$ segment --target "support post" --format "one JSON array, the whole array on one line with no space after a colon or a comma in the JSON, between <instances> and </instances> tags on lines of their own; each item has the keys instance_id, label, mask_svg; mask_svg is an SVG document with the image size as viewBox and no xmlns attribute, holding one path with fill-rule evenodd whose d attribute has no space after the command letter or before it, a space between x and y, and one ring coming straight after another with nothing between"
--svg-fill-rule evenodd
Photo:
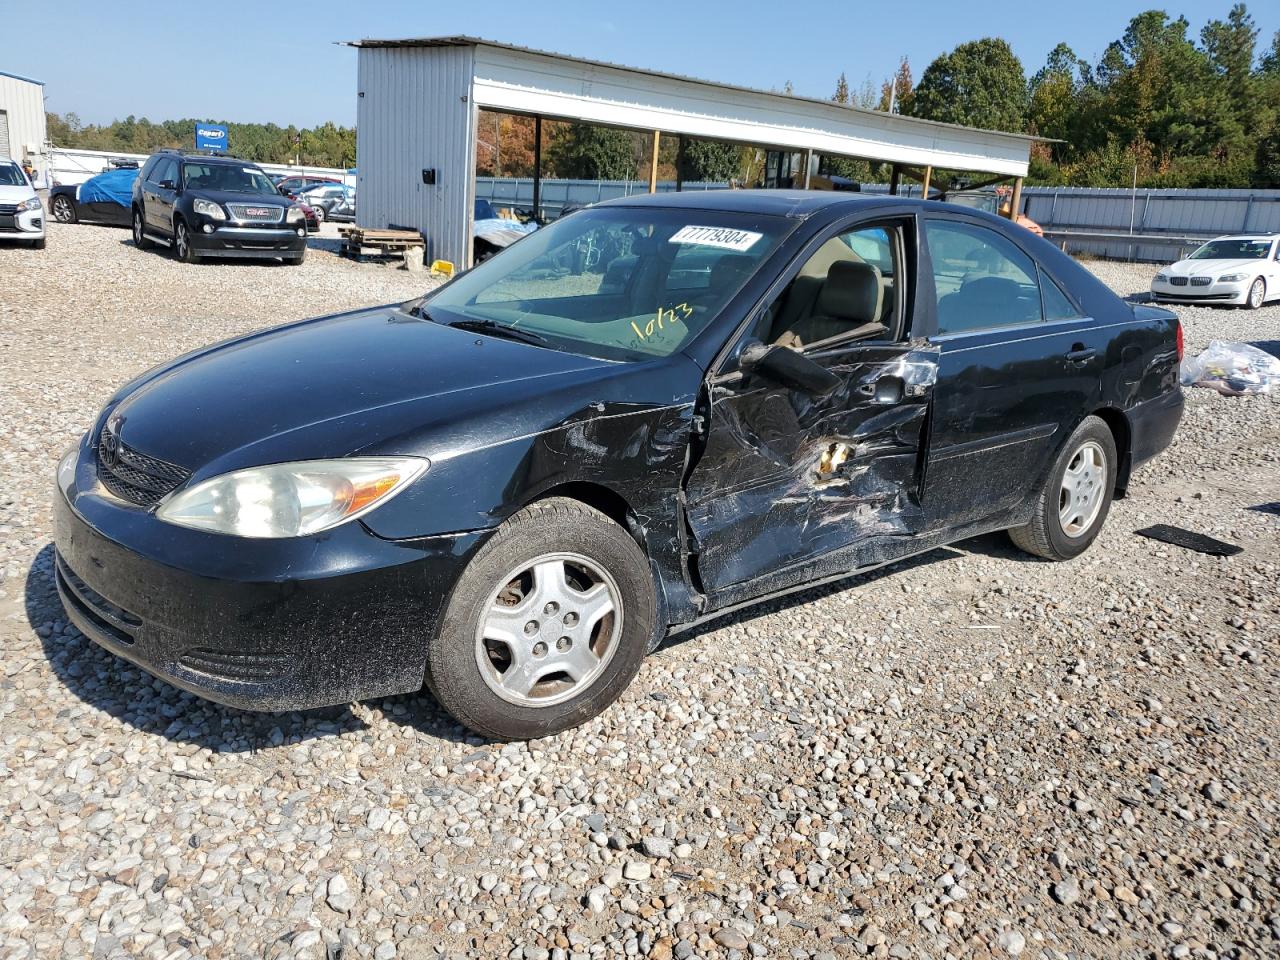
<instances>
[{"instance_id":1,"label":"support post","mask_svg":"<svg viewBox=\"0 0 1280 960\"><path fill-rule=\"evenodd\" d=\"M541 223L541 157L542 135L542 115L535 115L534 138L533 207L534 222Z\"/></svg>"},{"instance_id":2,"label":"support post","mask_svg":"<svg viewBox=\"0 0 1280 960\"><path fill-rule=\"evenodd\" d=\"M932 170L932 166L926 164L921 181L922 185L922 199L929 200L929 193Z\"/></svg>"},{"instance_id":3,"label":"support post","mask_svg":"<svg viewBox=\"0 0 1280 960\"><path fill-rule=\"evenodd\" d=\"M804 155L804 163L803 186L806 190L810 188L810 181L812 164L813 152L811 148L807 148Z\"/></svg>"},{"instance_id":4,"label":"support post","mask_svg":"<svg viewBox=\"0 0 1280 960\"><path fill-rule=\"evenodd\" d=\"M891 165L890 194L896 196L899 191L899 184L901 173L899 165L895 163Z\"/></svg>"},{"instance_id":5,"label":"support post","mask_svg":"<svg viewBox=\"0 0 1280 960\"><path fill-rule=\"evenodd\" d=\"M1020 211L1023 182L1023 178L1019 177L1014 180L1009 219L1016 222Z\"/></svg>"},{"instance_id":6,"label":"support post","mask_svg":"<svg viewBox=\"0 0 1280 960\"><path fill-rule=\"evenodd\" d=\"M660 136L660 131L656 130L653 133L652 151L649 180L649 193L653 194L657 192L657 181L659 158Z\"/></svg>"},{"instance_id":7,"label":"support post","mask_svg":"<svg viewBox=\"0 0 1280 960\"><path fill-rule=\"evenodd\" d=\"M686 139L684 135L679 135L677 141L676 176L676 191L681 193L683 185L683 171L685 160Z\"/></svg>"}]
</instances>

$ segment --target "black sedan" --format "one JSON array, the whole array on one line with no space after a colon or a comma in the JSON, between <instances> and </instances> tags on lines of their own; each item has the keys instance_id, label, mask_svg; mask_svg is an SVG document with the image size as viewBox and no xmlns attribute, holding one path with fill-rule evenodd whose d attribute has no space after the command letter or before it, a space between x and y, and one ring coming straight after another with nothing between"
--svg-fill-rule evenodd
<instances>
[{"instance_id":1,"label":"black sedan","mask_svg":"<svg viewBox=\"0 0 1280 960\"><path fill-rule=\"evenodd\" d=\"M57 185L51 188L49 198L50 214L60 223L84 222L127 227L131 225L131 191L139 171L135 168L108 170L80 184Z\"/></svg>"},{"instance_id":2,"label":"black sedan","mask_svg":"<svg viewBox=\"0 0 1280 960\"><path fill-rule=\"evenodd\" d=\"M488 737L521 738L549 734L589 720L618 697L662 638L741 605L889 563L963 538L1008 528L1016 545L1040 557L1068 561L1090 546L1133 470L1168 446L1181 416L1179 324L1170 311L1126 303L1052 245L997 217L951 205L825 193L730 191L626 198L563 218L420 300L287 324L185 356L122 387L58 468L56 580L71 621L96 642L180 687L240 708L286 711L428 688L463 723Z\"/></svg>"}]
</instances>

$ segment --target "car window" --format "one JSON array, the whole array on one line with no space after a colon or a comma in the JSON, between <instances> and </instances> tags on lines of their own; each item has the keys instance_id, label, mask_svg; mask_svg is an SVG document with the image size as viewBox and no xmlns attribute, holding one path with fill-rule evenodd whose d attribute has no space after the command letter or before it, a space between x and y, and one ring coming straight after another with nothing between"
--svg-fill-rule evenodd
<instances>
[{"instance_id":1,"label":"car window","mask_svg":"<svg viewBox=\"0 0 1280 960\"><path fill-rule=\"evenodd\" d=\"M9 186L27 186L27 181L22 170L18 165L11 163L0 163L0 185Z\"/></svg>"},{"instance_id":2,"label":"car window","mask_svg":"<svg viewBox=\"0 0 1280 960\"><path fill-rule=\"evenodd\" d=\"M166 181L176 181L176 162L171 158L166 158L160 161L153 176L153 182L160 183Z\"/></svg>"},{"instance_id":3,"label":"car window","mask_svg":"<svg viewBox=\"0 0 1280 960\"><path fill-rule=\"evenodd\" d=\"M939 335L984 329L1043 322L1043 316L1036 264L1004 236L988 228L954 221L927 220L925 227L935 286Z\"/></svg>"},{"instance_id":4,"label":"car window","mask_svg":"<svg viewBox=\"0 0 1280 960\"><path fill-rule=\"evenodd\" d=\"M610 359L629 360L672 354L710 324L796 223L785 218L762 215L619 205L581 211L533 232L431 296L424 304L430 317L441 322L487 321L538 333L553 347Z\"/></svg>"},{"instance_id":5,"label":"car window","mask_svg":"<svg viewBox=\"0 0 1280 960\"><path fill-rule=\"evenodd\" d=\"M1271 245L1271 241L1254 239L1225 239L1211 241L1203 245L1191 254L1187 259L1196 260L1207 260L1266 259Z\"/></svg>"},{"instance_id":6,"label":"car window","mask_svg":"<svg viewBox=\"0 0 1280 960\"><path fill-rule=\"evenodd\" d=\"M899 279L903 276L901 226L892 224L863 225L837 234L823 242L766 310L749 335L771 344L778 344L800 350L843 338L864 339L896 338L902 332Z\"/></svg>"},{"instance_id":7,"label":"car window","mask_svg":"<svg viewBox=\"0 0 1280 960\"><path fill-rule=\"evenodd\" d=\"M1053 279L1046 275L1043 271L1039 271L1043 308L1044 320L1049 321L1076 319L1083 316Z\"/></svg>"},{"instance_id":8,"label":"car window","mask_svg":"<svg viewBox=\"0 0 1280 960\"><path fill-rule=\"evenodd\" d=\"M276 194L277 190L258 168L231 163L209 163L187 162L183 164L183 185L190 188L215 190L247 194Z\"/></svg>"}]
</instances>

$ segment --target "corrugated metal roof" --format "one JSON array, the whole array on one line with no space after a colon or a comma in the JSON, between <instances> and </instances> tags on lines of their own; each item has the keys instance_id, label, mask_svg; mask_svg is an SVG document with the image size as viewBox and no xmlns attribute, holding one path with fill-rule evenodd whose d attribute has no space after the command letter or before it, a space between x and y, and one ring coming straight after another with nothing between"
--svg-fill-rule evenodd
<instances>
[{"instance_id":1,"label":"corrugated metal roof","mask_svg":"<svg viewBox=\"0 0 1280 960\"><path fill-rule=\"evenodd\" d=\"M19 75L5 71L0 71L0 76L9 78L42 86L46 85L42 81Z\"/></svg>"},{"instance_id":2,"label":"corrugated metal roof","mask_svg":"<svg viewBox=\"0 0 1280 960\"><path fill-rule=\"evenodd\" d=\"M346 45L359 48L384 48L478 46L548 57L580 64L630 72L740 92L829 107L835 105L852 112L881 118L888 116L913 125L919 124L966 131L976 131L1028 144L1045 139L1028 135L991 130L881 112L850 105L838 105L829 100L718 82L695 77L588 58L576 57L538 49L463 35L452 36L392 39L376 39L370 38L342 42Z\"/></svg>"}]
</instances>

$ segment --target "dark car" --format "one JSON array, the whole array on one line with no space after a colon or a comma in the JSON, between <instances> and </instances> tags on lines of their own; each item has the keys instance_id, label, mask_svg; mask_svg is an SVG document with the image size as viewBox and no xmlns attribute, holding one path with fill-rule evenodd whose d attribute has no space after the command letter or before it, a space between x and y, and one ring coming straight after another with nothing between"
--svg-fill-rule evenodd
<instances>
[{"instance_id":1,"label":"dark car","mask_svg":"<svg viewBox=\"0 0 1280 960\"><path fill-rule=\"evenodd\" d=\"M300 264L305 257L307 229L303 210L278 193L262 169L244 160L162 150L148 159L133 186L131 212L134 243L142 250L154 243L172 247L178 259L189 263L205 257L229 257L253 259L280 259L289 264Z\"/></svg>"},{"instance_id":2,"label":"dark car","mask_svg":"<svg viewBox=\"0 0 1280 960\"><path fill-rule=\"evenodd\" d=\"M324 184L341 184L339 180L330 177L312 176L294 176L282 177L274 182L279 193L285 196L295 197L304 190L311 187Z\"/></svg>"},{"instance_id":3,"label":"dark car","mask_svg":"<svg viewBox=\"0 0 1280 960\"><path fill-rule=\"evenodd\" d=\"M80 184L57 185L50 189L49 204L53 218L61 223L85 222L128 227L131 223L131 200L133 185L139 173L136 163L132 168L118 168L101 173Z\"/></svg>"},{"instance_id":4,"label":"dark car","mask_svg":"<svg viewBox=\"0 0 1280 960\"><path fill-rule=\"evenodd\" d=\"M1004 220L948 204L831 193L718 191L631 198L600 205L555 222L420 300L293 323L189 354L120 388L57 470L57 583L72 622L98 643L182 688L244 709L291 710L419 690L425 683L462 723L490 737L535 737L578 725L611 704L662 638L744 604L873 568L964 538L1005 528L1031 554L1066 561L1089 547L1133 470L1168 446L1181 416L1180 329L1174 313L1124 302L1057 248ZM567 250L601 250L577 275L563 268Z\"/></svg>"}]
</instances>

